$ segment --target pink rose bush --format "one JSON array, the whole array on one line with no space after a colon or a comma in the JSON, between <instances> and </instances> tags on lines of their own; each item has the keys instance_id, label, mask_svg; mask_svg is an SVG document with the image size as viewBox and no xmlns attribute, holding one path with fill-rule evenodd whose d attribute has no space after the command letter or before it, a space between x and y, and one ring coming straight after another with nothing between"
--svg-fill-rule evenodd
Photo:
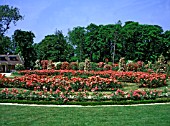
<instances>
[{"instance_id":1,"label":"pink rose bush","mask_svg":"<svg viewBox=\"0 0 170 126\"><path fill-rule=\"evenodd\" d=\"M95 101L112 100L133 100L154 99L160 97L169 96L169 88L167 92L161 90L157 90L153 89L145 90L145 88L154 88L158 87L167 86L166 82L168 78L166 74L160 74L144 72L134 72L130 71L126 72L121 72L109 70L105 71L86 71L86 72L78 70L77 71L73 70L25 70L20 72L23 76L11 78L8 78L0 74L0 88L3 88L0 92L0 99L10 99L33 100L40 100L55 101L59 101L63 103L71 101L84 101L91 100ZM123 91L124 82L129 82L138 84L139 90L129 91Z\"/></svg>"}]
</instances>

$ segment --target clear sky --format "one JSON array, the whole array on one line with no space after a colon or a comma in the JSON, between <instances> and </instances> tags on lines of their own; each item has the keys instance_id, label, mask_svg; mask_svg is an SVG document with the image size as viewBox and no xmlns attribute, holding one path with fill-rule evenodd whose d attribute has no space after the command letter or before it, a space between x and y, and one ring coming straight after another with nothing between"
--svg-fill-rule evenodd
<instances>
[{"instance_id":1,"label":"clear sky","mask_svg":"<svg viewBox=\"0 0 170 126\"><path fill-rule=\"evenodd\" d=\"M26 31L31 31L35 34L36 38L35 37L34 42L39 42L47 35L53 34L56 29L64 31L63 32L66 36L68 29L72 29L74 27L81 26L85 27L91 23L98 25L103 24L103 25L108 24L115 24L119 19L123 23L127 21L136 21L142 24L150 24L157 25L161 26L164 30L170 30L170 0L0 0L0 5L8 5L16 7L20 9L21 15L24 15L24 20L17 22L17 26L10 25L11 27L6 35L11 36L17 28Z\"/></svg>"}]
</instances>

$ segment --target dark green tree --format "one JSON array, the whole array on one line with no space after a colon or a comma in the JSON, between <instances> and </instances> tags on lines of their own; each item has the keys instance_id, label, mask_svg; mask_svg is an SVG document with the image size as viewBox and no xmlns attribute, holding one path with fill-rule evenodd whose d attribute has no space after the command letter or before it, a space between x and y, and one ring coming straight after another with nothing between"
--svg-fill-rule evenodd
<instances>
[{"instance_id":1,"label":"dark green tree","mask_svg":"<svg viewBox=\"0 0 170 126\"><path fill-rule=\"evenodd\" d=\"M33 68L36 58L36 53L33 46L33 39L35 36L31 31L27 31L17 30L14 32L13 39L17 45L17 48L15 53L20 53L24 59L24 65L26 69L28 69Z\"/></svg>"},{"instance_id":2,"label":"dark green tree","mask_svg":"<svg viewBox=\"0 0 170 126\"><path fill-rule=\"evenodd\" d=\"M1 5L0 8L0 35L4 35L5 32L10 28L10 24L13 23L15 26L16 24L16 22L23 19L23 16L21 16L18 8L11 6L11 7L8 5Z\"/></svg>"},{"instance_id":3,"label":"dark green tree","mask_svg":"<svg viewBox=\"0 0 170 126\"><path fill-rule=\"evenodd\" d=\"M68 46L69 48L67 41L66 43L66 39L61 31L57 30L54 35L49 35L45 36L45 38L37 45L38 47L38 59L43 60L48 60L57 61L55 62L60 61L66 61L68 57L69 53Z\"/></svg>"},{"instance_id":4,"label":"dark green tree","mask_svg":"<svg viewBox=\"0 0 170 126\"><path fill-rule=\"evenodd\" d=\"M163 38L162 33L163 35L163 30L160 26L156 25L140 25L140 41L139 41L140 43L138 44L136 49L140 50L135 52L142 52L142 59L140 60L147 61L153 61L153 62L157 60L157 59L160 55L161 53L162 55L162 46L164 45L163 42ZM137 55L136 55L136 57L141 57Z\"/></svg>"},{"instance_id":5,"label":"dark green tree","mask_svg":"<svg viewBox=\"0 0 170 126\"><path fill-rule=\"evenodd\" d=\"M121 32L123 39L122 37L123 46L122 50L123 54L123 57L126 57L126 59L133 60L136 58L135 53L136 49L136 45L138 41L137 39L138 39L137 37L139 33L138 34L139 28L139 23L137 22L129 21L124 23L126 24L123 26L122 33Z\"/></svg>"},{"instance_id":6,"label":"dark green tree","mask_svg":"<svg viewBox=\"0 0 170 126\"><path fill-rule=\"evenodd\" d=\"M8 5L0 5L0 54L13 53L14 48L11 40L10 37L5 36L5 32L10 28L10 24L14 23L12 24L16 25L16 22L23 19L24 18L20 15L19 10L18 8L11 7Z\"/></svg>"},{"instance_id":7,"label":"dark green tree","mask_svg":"<svg viewBox=\"0 0 170 126\"><path fill-rule=\"evenodd\" d=\"M85 48L88 59L89 57L91 61L96 62L100 57L99 47L98 43L99 45L98 41L99 42L98 40L99 26L95 24L92 23L86 27L86 30L87 34L86 32L85 43Z\"/></svg>"},{"instance_id":8,"label":"dark green tree","mask_svg":"<svg viewBox=\"0 0 170 126\"><path fill-rule=\"evenodd\" d=\"M10 38L6 36L0 36L0 54L3 54L12 53L12 43Z\"/></svg>"},{"instance_id":9,"label":"dark green tree","mask_svg":"<svg viewBox=\"0 0 170 126\"><path fill-rule=\"evenodd\" d=\"M102 60L108 57L109 61L118 62L118 61L120 57L125 57L127 61L128 60L134 60L136 61L141 60L145 62L150 61L155 62L160 55L162 54L167 58L165 59L169 59L169 30L164 33L162 27L155 25L139 24L138 22L130 21L125 22L125 25L122 26L122 24L119 20L116 24L101 25L97 25L92 23L86 27L75 27L73 30L69 31L69 35L68 37L70 42L74 45L75 49L75 53L79 61L81 61L85 59L85 58L89 58L91 61L95 62L104 61Z\"/></svg>"},{"instance_id":10,"label":"dark green tree","mask_svg":"<svg viewBox=\"0 0 170 126\"><path fill-rule=\"evenodd\" d=\"M84 27L77 26L79 27L74 27L73 30L69 30L68 35L68 41L69 41L71 45L73 45L75 51L74 52L74 59L80 61L84 61L85 57L86 57L85 50L85 38L86 32Z\"/></svg>"},{"instance_id":11,"label":"dark green tree","mask_svg":"<svg viewBox=\"0 0 170 126\"><path fill-rule=\"evenodd\" d=\"M170 30L169 30L165 31L165 33L163 35L163 43L161 47L162 49L162 51L163 57L164 55L166 60L170 60Z\"/></svg>"}]
</instances>

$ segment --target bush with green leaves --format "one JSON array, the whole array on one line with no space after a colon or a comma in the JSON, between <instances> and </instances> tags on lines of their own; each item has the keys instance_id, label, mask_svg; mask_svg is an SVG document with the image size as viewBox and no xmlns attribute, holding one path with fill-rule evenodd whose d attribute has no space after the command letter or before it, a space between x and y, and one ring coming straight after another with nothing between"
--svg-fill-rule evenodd
<instances>
[{"instance_id":1,"label":"bush with green leaves","mask_svg":"<svg viewBox=\"0 0 170 126\"><path fill-rule=\"evenodd\" d=\"M61 69L62 62L56 62L52 63L54 64L56 69L59 70Z\"/></svg>"},{"instance_id":2,"label":"bush with green leaves","mask_svg":"<svg viewBox=\"0 0 170 126\"><path fill-rule=\"evenodd\" d=\"M84 70L85 63L84 62L80 62L78 68L79 66L79 70Z\"/></svg>"},{"instance_id":3,"label":"bush with green leaves","mask_svg":"<svg viewBox=\"0 0 170 126\"><path fill-rule=\"evenodd\" d=\"M20 70L24 70L25 69L24 65L20 64L16 64L15 66L15 70L19 71Z\"/></svg>"},{"instance_id":4,"label":"bush with green leaves","mask_svg":"<svg viewBox=\"0 0 170 126\"><path fill-rule=\"evenodd\" d=\"M62 70L69 70L69 63L67 62L62 62L61 67Z\"/></svg>"},{"instance_id":5,"label":"bush with green leaves","mask_svg":"<svg viewBox=\"0 0 170 126\"><path fill-rule=\"evenodd\" d=\"M91 70L98 70L97 67L98 69L98 64L94 62L91 62L90 65Z\"/></svg>"},{"instance_id":6,"label":"bush with green leaves","mask_svg":"<svg viewBox=\"0 0 170 126\"><path fill-rule=\"evenodd\" d=\"M73 70L78 70L78 62L72 62L69 64L69 68Z\"/></svg>"}]
</instances>

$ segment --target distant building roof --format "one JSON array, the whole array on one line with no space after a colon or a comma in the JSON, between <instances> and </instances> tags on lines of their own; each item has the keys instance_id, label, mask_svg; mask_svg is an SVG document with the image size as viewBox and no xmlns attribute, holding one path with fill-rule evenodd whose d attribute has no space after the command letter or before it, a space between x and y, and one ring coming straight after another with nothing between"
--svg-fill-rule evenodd
<instances>
[{"instance_id":1,"label":"distant building roof","mask_svg":"<svg viewBox=\"0 0 170 126\"><path fill-rule=\"evenodd\" d=\"M18 55L0 55L0 65L4 64L13 65L20 64L24 64L24 62L20 56Z\"/></svg>"}]
</instances>

